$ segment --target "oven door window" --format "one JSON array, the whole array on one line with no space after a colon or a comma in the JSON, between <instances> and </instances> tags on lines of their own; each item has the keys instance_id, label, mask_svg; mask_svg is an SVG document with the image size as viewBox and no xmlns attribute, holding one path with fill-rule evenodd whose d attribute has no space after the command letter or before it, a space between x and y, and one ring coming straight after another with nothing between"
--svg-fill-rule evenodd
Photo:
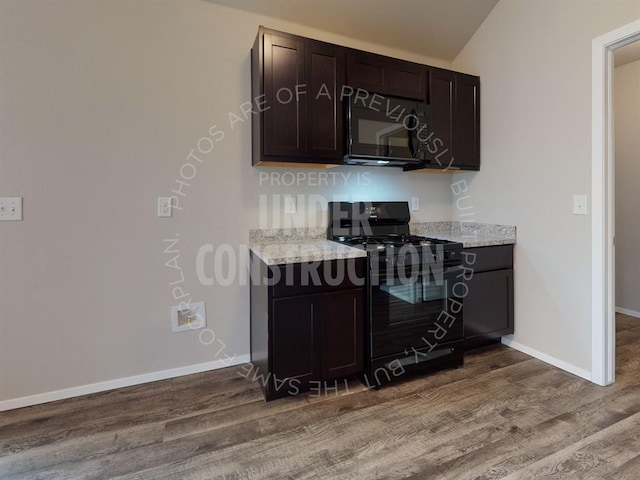
<instances>
[{"instance_id":1,"label":"oven door window","mask_svg":"<svg viewBox=\"0 0 640 480\"><path fill-rule=\"evenodd\" d=\"M377 357L396 353L413 348L423 348L436 342L430 336L442 314L447 311L448 298L450 294L451 280L442 275L438 276L432 273L401 277L398 275L378 276L373 279L371 287L371 342L372 356ZM440 343L459 338L462 330L462 320L453 325L443 338L439 339Z\"/></svg>"}]
</instances>

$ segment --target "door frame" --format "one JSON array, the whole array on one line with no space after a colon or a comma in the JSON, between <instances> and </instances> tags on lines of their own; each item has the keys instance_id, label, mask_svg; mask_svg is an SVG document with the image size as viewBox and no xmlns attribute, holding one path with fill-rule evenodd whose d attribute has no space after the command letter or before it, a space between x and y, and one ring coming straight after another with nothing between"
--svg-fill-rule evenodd
<instances>
[{"instance_id":1,"label":"door frame","mask_svg":"<svg viewBox=\"0 0 640 480\"><path fill-rule=\"evenodd\" d=\"M615 255L614 246L615 224L615 175L613 103L614 50L634 42L640 40L640 19L594 39L592 43L592 184L591 188L592 208L592 381L600 385L607 385L615 382Z\"/></svg>"}]
</instances>

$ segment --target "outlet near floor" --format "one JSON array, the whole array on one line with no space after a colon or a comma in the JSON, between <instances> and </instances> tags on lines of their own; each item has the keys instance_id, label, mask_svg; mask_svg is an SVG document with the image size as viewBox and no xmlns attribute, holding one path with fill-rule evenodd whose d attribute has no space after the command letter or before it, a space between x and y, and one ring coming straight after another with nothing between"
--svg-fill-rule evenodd
<instances>
[{"instance_id":1,"label":"outlet near floor","mask_svg":"<svg viewBox=\"0 0 640 480\"><path fill-rule=\"evenodd\" d=\"M205 303L203 302L190 303L192 304L171 307L171 312L172 332L177 332L201 329L206 326L206 318Z\"/></svg>"}]
</instances>

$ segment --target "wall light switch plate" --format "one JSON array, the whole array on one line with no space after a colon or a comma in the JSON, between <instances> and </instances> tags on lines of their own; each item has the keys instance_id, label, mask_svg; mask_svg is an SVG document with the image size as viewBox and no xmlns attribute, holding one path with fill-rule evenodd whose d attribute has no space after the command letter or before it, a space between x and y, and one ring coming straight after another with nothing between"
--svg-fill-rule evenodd
<instances>
[{"instance_id":1,"label":"wall light switch plate","mask_svg":"<svg viewBox=\"0 0 640 480\"><path fill-rule=\"evenodd\" d=\"M573 214L578 215L588 215L588 210L587 195L581 195L573 195Z\"/></svg>"},{"instance_id":2,"label":"wall light switch plate","mask_svg":"<svg viewBox=\"0 0 640 480\"><path fill-rule=\"evenodd\" d=\"M411 210L414 211L419 211L420 206L419 197L411 197Z\"/></svg>"},{"instance_id":3,"label":"wall light switch plate","mask_svg":"<svg viewBox=\"0 0 640 480\"><path fill-rule=\"evenodd\" d=\"M285 201L285 214L295 214L296 212L296 201L295 197L290 196L286 196L284 197Z\"/></svg>"},{"instance_id":4,"label":"wall light switch plate","mask_svg":"<svg viewBox=\"0 0 640 480\"><path fill-rule=\"evenodd\" d=\"M157 202L157 217L172 217L172 197L158 197Z\"/></svg>"},{"instance_id":5,"label":"wall light switch plate","mask_svg":"<svg viewBox=\"0 0 640 480\"><path fill-rule=\"evenodd\" d=\"M171 312L172 332L178 332L201 329L206 326L206 319L205 302L197 302L186 305L171 307Z\"/></svg>"},{"instance_id":6,"label":"wall light switch plate","mask_svg":"<svg viewBox=\"0 0 640 480\"><path fill-rule=\"evenodd\" d=\"M0 198L0 221L20 221L23 219L22 214L22 197L6 197L4 198Z\"/></svg>"}]
</instances>

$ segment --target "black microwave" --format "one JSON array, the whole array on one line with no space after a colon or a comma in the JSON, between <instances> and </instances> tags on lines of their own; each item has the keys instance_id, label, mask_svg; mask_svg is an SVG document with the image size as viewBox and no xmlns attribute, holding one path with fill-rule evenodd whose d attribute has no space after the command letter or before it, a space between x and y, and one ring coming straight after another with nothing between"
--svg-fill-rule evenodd
<instances>
[{"instance_id":1,"label":"black microwave","mask_svg":"<svg viewBox=\"0 0 640 480\"><path fill-rule=\"evenodd\" d=\"M432 159L432 154L429 150L428 143L433 134L430 106L420 102L397 98L374 95L365 96L354 94L348 100L346 117L347 141L345 163L355 165L416 167Z\"/></svg>"}]
</instances>

